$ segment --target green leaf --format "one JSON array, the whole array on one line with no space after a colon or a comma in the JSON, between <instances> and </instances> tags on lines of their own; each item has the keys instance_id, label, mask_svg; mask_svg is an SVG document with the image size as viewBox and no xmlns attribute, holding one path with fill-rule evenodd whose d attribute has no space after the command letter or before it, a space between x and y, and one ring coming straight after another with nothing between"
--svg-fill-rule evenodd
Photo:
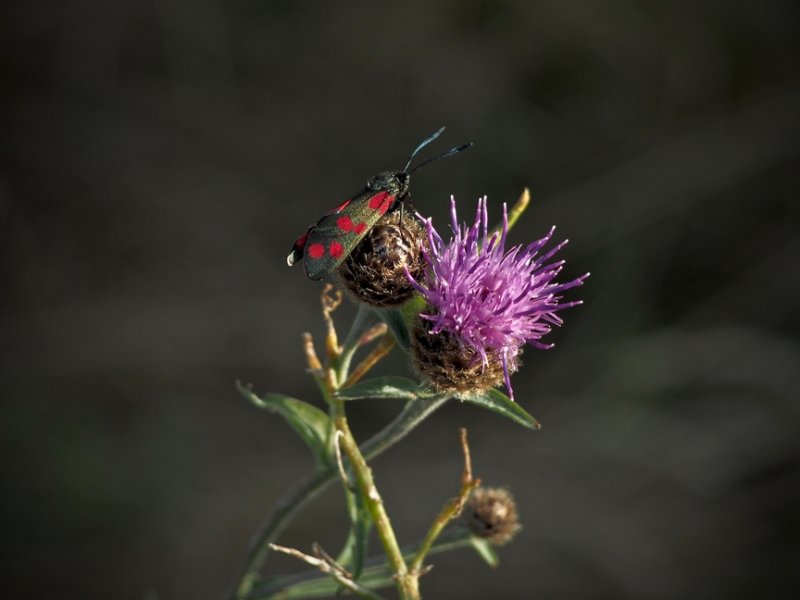
<instances>
[{"instance_id":1,"label":"green leaf","mask_svg":"<svg viewBox=\"0 0 800 600\"><path fill-rule=\"evenodd\" d=\"M427 304L423 297L419 294L415 294L413 297L399 308L403 315L405 321L408 328L413 328L421 313L426 310Z\"/></svg>"},{"instance_id":2,"label":"green leaf","mask_svg":"<svg viewBox=\"0 0 800 600\"><path fill-rule=\"evenodd\" d=\"M369 535L373 521L371 515L360 494L354 494L356 502L357 513L356 518L352 524L354 541L353 552L353 561L351 566L351 570L354 580L358 581L364 569L367 556Z\"/></svg>"},{"instance_id":3,"label":"green leaf","mask_svg":"<svg viewBox=\"0 0 800 600\"><path fill-rule=\"evenodd\" d=\"M340 591L340 585L327 575L315 570L292 575L273 577L261 580L256 586L251 596L252 600L267 600L333 597ZM428 556L436 555L468 547L474 548L483 559L492 567L498 566L499 560L492 546L485 540L475 537L465 529L446 530L432 548ZM367 565L358 579L359 584L371 590L393 587L396 583L392 569L385 561L385 557L375 557L367 561ZM417 546L402 549L406 561L411 561L418 550Z\"/></svg>"},{"instance_id":4,"label":"green leaf","mask_svg":"<svg viewBox=\"0 0 800 600\"><path fill-rule=\"evenodd\" d=\"M499 558L493 546L485 539L474 536L470 537L470 543L479 555L490 567L495 568L499 565Z\"/></svg>"},{"instance_id":5,"label":"green leaf","mask_svg":"<svg viewBox=\"0 0 800 600\"><path fill-rule=\"evenodd\" d=\"M258 584L251 596L254 600L279 600L336 597L341 591L341 585L329 576L316 571L303 573L293 576L276 577L263 580ZM364 587L373 590L395 586L396 582L391 569L388 565L376 565L366 569L358 583ZM374 597L381 598L376 593Z\"/></svg>"},{"instance_id":6,"label":"green leaf","mask_svg":"<svg viewBox=\"0 0 800 600\"><path fill-rule=\"evenodd\" d=\"M397 309L382 309L375 311L379 316L387 325L393 334L399 347L405 351L409 350L411 343L407 324L402 311Z\"/></svg>"},{"instance_id":7,"label":"green leaf","mask_svg":"<svg viewBox=\"0 0 800 600\"><path fill-rule=\"evenodd\" d=\"M341 592L341 586L333 578L318 571L309 571L294 575L274 577L262 580L256 585L250 597L254 600L274 600L316 598L329 598L334 597ZM374 563L366 567L357 581L363 587L373 591L396 586L396 581L392 568L384 562L386 557L376 558L378 562L373 559L369 562ZM406 558L410 560L413 555L409 553ZM376 592L375 597L380 598Z\"/></svg>"},{"instance_id":8,"label":"green leaf","mask_svg":"<svg viewBox=\"0 0 800 600\"><path fill-rule=\"evenodd\" d=\"M455 396L460 400L476 404L502 415L526 427L533 429L539 429L541 426L536 419L532 416L519 405L502 392L496 389L491 389L484 392L461 394Z\"/></svg>"},{"instance_id":9,"label":"green leaf","mask_svg":"<svg viewBox=\"0 0 800 600\"><path fill-rule=\"evenodd\" d=\"M369 533L372 525L372 520L368 508L364 503L362 496L346 489L346 499L351 522L350 530L344 548L336 558L336 562L349 569L353 576L354 580L358 580L364 568L367 555Z\"/></svg>"},{"instance_id":10,"label":"green leaf","mask_svg":"<svg viewBox=\"0 0 800 600\"><path fill-rule=\"evenodd\" d=\"M419 384L407 378L398 376L385 376L362 381L341 390L337 394L337 399L348 400L371 399L400 399L413 400L419 397L420 393Z\"/></svg>"},{"instance_id":11,"label":"green leaf","mask_svg":"<svg viewBox=\"0 0 800 600\"><path fill-rule=\"evenodd\" d=\"M279 394L267 394L260 397L237 381L237 388L239 392L256 406L281 415L295 430L309 447L320 465L325 466L330 465L330 454L327 441L331 429L330 420L327 414L309 403L287 396Z\"/></svg>"},{"instance_id":12,"label":"green leaf","mask_svg":"<svg viewBox=\"0 0 800 600\"><path fill-rule=\"evenodd\" d=\"M255 590L249 597L259 600L279 600L318 598L330 598L339 592L341 586L331 577L320 574L315 577L311 575L306 575L306 581L297 576L274 577L260 581Z\"/></svg>"}]
</instances>

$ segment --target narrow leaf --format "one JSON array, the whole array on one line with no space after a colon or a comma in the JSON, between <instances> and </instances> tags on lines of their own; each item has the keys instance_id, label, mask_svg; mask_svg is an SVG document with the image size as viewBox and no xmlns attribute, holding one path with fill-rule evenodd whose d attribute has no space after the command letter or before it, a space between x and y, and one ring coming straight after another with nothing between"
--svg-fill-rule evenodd
<instances>
[{"instance_id":1,"label":"narrow leaf","mask_svg":"<svg viewBox=\"0 0 800 600\"><path fill-rule=\"evenodd\" d=\"M502 392L496 389L490 389L490 390L478 393L462 394L455 396L460 400L478 405L493 411L506 417L526 427L533 429L539 429L541 426L536 419L532 416L519 405Z\"/></svg>"},{"instance_id":2,"label":"narrow leaf","mask_svg":"<svg viewBox=\"0 0 800 600\"><path fill-rule=\"evenodd\" d=\"M258 583L251 596L253 600L268 600L332 597L339 592L340 585L330 577L315 570L293 575L274 577L262 580ZM495 567L499 561L492 547L482 539L475 537L465 530L451 530L446 532L431 549L429 555L435 555L472 546L490 566ZM385 556L370 558L358 580L359 584L371 590L393 587L396 583L392 569L385 561ZM404 559L410 562L418 550L418 547L404 548Z\"/></svg>"},{"instance_id":3,"label":"narrow leaf","mask_svg":"<svg viewBox=\"0 0 800 600\"><path fill-rule=\"evenodd\" d=\"M279 394L267 394L260 397L237 381L237 388L239 392L256 406L281 415L295 430L312 451L319 464L324 466L330 463L330 457L327 442L330 425L330 420L326 413L306 402L287 396Z\"/></svg>"},{"instance_id":4,"label":"narrow leaf","mask_svg":"<svg viewBox=\"0 0 800 600\"><path fill-rule=\"evenodd\" d=\"M349 489L345 489L348 511L351 523L350 530L344 547L336 558L336 562L349 570L353 576L354 581L358 581L364 567L367 555L369 533L372 525L371 515L360 494L353 493Z\"/></svg>"},{"instance_id":5,"label":"narrow leaf","mask_svg":"<svg viewBox=\"0 0 800 600\"><path fill-rule=\"evenodd\" d=\"M499 565L499 558L493 546L485 539L473 536L470 539L470 543L479 555L490 567L495 568Z\"/></svg>"},{"instance_id":6,"label":"narrow leaf","mask_svg":"<svg viewBox=\"0 0 800 600\"><path fill-rule=\"evenodd\" d=\"M353 559L351 570L354 580L358 581L362 574L367 559L369 535L373 521L367 507L364 503L363 499L360 494L356 494L357 519L352 524L354 538Z\"/></svg>"},{"instance_id":7,"label":"narrow leaf","mask_svg":"<svg viewBox=\"0 0 800 600\"><path fill-rule=\"evenodd\" d=\"M335 597L341 593L341 585L330 577L317 571L297 575L271 578L260 582L251 597L254 600L279 600ZM392 587L396 585L396 581L388 564L368 568L358 582L362 586L371 590ZM376 592L373 598L382 598Z\"/></svg>"},{"instance_id":8,"label":"narrow leaf","mask_svg":"<svg viewBox=\"0 0 800 600\"><path fill-rule=\"evenodd\" d=\"M413 400L419 396L419 384L407 378L396 376L385 376L362 381L341 390L337 394L337 398L345 400L374 399L400 399Z\"/></svg>"}]
</instances>

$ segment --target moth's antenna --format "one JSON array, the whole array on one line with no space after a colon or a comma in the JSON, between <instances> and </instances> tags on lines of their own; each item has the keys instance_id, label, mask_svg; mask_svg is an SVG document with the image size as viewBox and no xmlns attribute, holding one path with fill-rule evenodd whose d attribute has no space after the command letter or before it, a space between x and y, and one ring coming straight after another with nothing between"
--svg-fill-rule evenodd
<instances>
[{"instance_id":1,"label":"moth's antenna","mask_svg":"<svg viewBox=\"0 0 800 600\"><path fill-rule=\"evenodd\" d=\"M444 153L429 159L416 166L410 171L408 171L408 165L406 166L406 170L409 174L427 165L436 160L447 157L460 152L472 146L474 144L471 142L452 148Z\"/></svg>"},{"instance_id":2,"label":"moth's antenna","mask_svg":"<svg viewBox=\"0 0 800 600\"><path fill-rule=\"evenodd\" d=\"M403 171L407 172L410 165L414 158L420 150L437 138L445 130L445 126L442 126L441 128L420 143L412 153L410 158Z\"/></svg>"}]
</instances>

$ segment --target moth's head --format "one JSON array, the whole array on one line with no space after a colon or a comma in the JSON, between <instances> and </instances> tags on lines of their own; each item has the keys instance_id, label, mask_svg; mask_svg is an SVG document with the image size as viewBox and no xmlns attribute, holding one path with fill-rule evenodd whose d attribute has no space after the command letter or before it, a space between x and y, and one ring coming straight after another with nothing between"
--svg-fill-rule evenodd
<instances>
[{"instance_id":1,"label":"moth's head","mask_svg":"<svg viewBox=\"0 0 800 600\"><path fill-rule=\"evenodd\" d=\"M410 183L410 175L404 171L395 172L387 171L374 176L367 181L367 186L370 190L377 191L384 190L397 198L401 198L407 193Z\"/></svg>"}]
</instances>

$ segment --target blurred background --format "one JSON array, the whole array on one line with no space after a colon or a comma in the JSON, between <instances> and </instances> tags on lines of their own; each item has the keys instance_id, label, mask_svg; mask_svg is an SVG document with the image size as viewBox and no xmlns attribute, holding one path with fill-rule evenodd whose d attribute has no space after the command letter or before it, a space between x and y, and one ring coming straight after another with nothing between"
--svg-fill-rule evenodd
<instances>
[{"instance_id":1,"label":"blurred background","mask_svg":"<svg viewBox=\"0 0 800 600\"><path fill-rule=\"evenodd\" d=\"M440 557L421 587L427 598L780 598L796 594L800 556L800 330L799 307L800 13L797 2L486 0L399 3L184 0L4 2L0 11L0 191L3 519L5 589L11 598L218 599L241 564L250 536L282 491L314 467L311 456L284 422L247 404L234 390L234 380L318 402L299 347L302 330L320 335L319 285L284 263L295 236L380 170L401 168L415 144L443 124L448 128L429 154L472 140L475 148L414 175L414 205L444 225L450 193L470 215L477 197L487 193L494 215L529 185L534 203L511 236L516 243L539 238L553 223L568 238L566 278L592 271L588 284L570 296L586 303L569 311L549 353L529 349L514 384L518 401L544 425L535 433L472 406L451 403L373 465L402 542L414 542L459 483L458 426L470 428L475 471L489 485L507 485L515 493L525 527L492 571L468 550ZM341 491L332 487L283 535L282 542L307 549L315 540L334 553L346 532ZM400 404L374 402L352 406L356 434L364 439L393 417ZM404 357L397 351L381 372L407 373ZM298 568L294 561L270 559L271 572ZM348 305L336 315L343 330L354 313Z\"/></svg>"}]
</instances>

